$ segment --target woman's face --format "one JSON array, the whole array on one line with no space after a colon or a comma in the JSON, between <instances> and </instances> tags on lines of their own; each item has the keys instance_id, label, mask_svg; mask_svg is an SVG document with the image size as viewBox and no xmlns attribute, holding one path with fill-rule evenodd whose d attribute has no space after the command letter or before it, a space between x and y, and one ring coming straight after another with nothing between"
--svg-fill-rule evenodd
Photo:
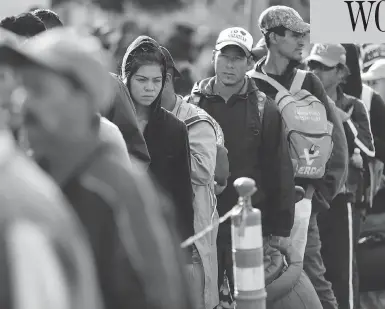
<instances>
[{"instance_id":1,"label":"woman's face","mask_svg":"<svg viewBox=\"0 0 385 309\"><path fill-rule=\"evenodd\" d=\"M133 99L136 104L144 106L150 106L158 96L162 88L162 75L161 66L157 64L148 64L140 67L136 73L131 77L130 82L130 92Z\"/></svg>"}]
</instances>

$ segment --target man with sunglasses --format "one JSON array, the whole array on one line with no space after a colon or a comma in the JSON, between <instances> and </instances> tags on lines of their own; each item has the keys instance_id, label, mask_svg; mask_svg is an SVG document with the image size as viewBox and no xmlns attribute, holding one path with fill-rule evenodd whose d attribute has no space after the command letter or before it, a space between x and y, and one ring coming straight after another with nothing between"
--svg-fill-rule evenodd
<instances>
[{"instance_id":1,"label":"man with sunglasses","mask_svg":"<svg viewBox=\"0 0 385 309\"><path fill-rule=\"evenodd\" d=\"M322 249L322 255L326 268L325 277L330 280L340 308L354 309L354 300L357 296L358 289L353 290L354 285L353 280L354 276L355 244L353 234L353 219L355 212L360 211L353 206L357 201L359 205L364 193L362 189L364 180L363 173L364 163L375 156L373 140L368 114L363 102L352 96L346 95L343 91L341 86L345 81L350 72L346 64L346 49L340 44L315 44L307 60L309 69L317 75L323 84L328 95L336 104L344 120L344 127L348 145L348 151L350 160L349 165L348 180L332 202L329 210L320 214L318 220Z\"/></svg>"},{"instance_id":2,"label":"man with sunglasses","mask_svg":"<svg viewBox=\"0 0 385 309\"><path fill-rule=\"evenodd\" d=\"M290 243L288 239L293 223L295 195L293 177L293 170L284 133L282 120L276 104L257 88L253 80L245 74L252 67L252 54L253 38L244 28L235 27L223 30L218 37L212 59L215 69L215 76L196 83L189 101L198 105L211 115L220 125L224 133L225 146L228 150L228 155L231 175L228 180L228 185L218 197L218 212L222 216L232 208L237 201L238 197L233 185L234 180L240 177L250 177L255 180L258 190L252 197L253 206L261 210L264 235L271 235L269 240L271 244L280 244L285 247ZM230 287L233 294L231 238L231 222L227 221L219 226L217 241L218 253L218 281L219 287L223 283L224 269L230 281Z\"/></svg>"},{"instance_id":3,"label":"man with sunglasses","mask_svg":"<svg viewBox=\"0 0 385 309\"><path fill-rule=\"evenodd\" d=\"M326 166L326 171L323 178L315 180L296 178L294 183L303 187L307 192L304 199L296 206L296 213L301 213L308 218L308 234L298 233L296 228L291 234L306 240L306 246L304 260L304 268L315 288L325 309L338 307L330 283L324 279L325 268L320 257L320 250L321 246L317 224L317 215L319 211L329 208L329 204L340 189L341 183L346 176L347 164L347 156L345 152L346 142L341 121L339 120L334 108L330 104L326 93L319 79L312 72L306 72L301 88L313 95L323 104L326 110L328 121L333 124L332 138L334 143L331 157ZM297 73L297 67L302 59L307 36L310 30L310 25L303 20L296 10L285 6L272 6L265 10L259 18L259 28L264 36L267 49L267 55L258 61L254 69L250 74L254 71L265 74L289 90ZM277 93L277 89L264 80L254 78L258 88L274 99ZM315 189L313 195L311 188Z\"/></svg>"}]
</instances>

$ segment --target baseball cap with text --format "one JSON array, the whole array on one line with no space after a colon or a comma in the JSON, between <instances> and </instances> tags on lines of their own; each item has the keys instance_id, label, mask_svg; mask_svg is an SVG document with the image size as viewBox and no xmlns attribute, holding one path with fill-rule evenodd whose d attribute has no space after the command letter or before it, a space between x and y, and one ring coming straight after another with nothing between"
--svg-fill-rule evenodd
<instances>
[{"instance_id":1,"label":"baseball cap with text","mask_svg":"<svg viewBox=\"0 0 385 309\"><path fill-rule=\"evenodd\" d=\"M253 38L250 33L246 30L240 27L231 27L233 28L228 28L224 30L220 33L216 42L216 47L215 45L216 50L220 50L226 46L233 45L238 46L243 49L246 55L250 55L253 45Z\"/></svg>"},{"instance_id":2,"label":"baseball cap with text","mask_svg":"<svg viewBox=\"0 0 385 309\"><path fill-rule=\"evenodd\" d=\"M319 62L328 67L334 67L340 64L346 65L346 51L344 47L340 44L315 44L312 49L309 55L306 59L306 61L315 61Z\"/></svg>"},{"instance_id":3,"label":"baseball cap with text","mask_svg":"<svg viewBox=\"0 0 385 309\"><path fill-rule=\"evenodd\" d=\"M379 59L374 62L367 72L361 74L361 77L363 81L371 81L381 79L385 79L385 59Z\"/></svg>"},{"instance_id":4,"label":"baseball cap with text","mask_svg":"<svg viewBox=\"0 0 385 309\"><path fill-rule=\"evenodd\" d=\"M110 58L104 51L98 39L90 35L84 35L72 29L60 28L53 28L35 36L26 41L24 44L15 46L7 43L0 43L0 63L7 63L15 67L20 67L32 64L51 70L60 75L66 76L75 80L85 92L89 94L95 108L99 111L106 110L111 103L114 89L113 81L109 72L112 63Z\"/></svg>"},{"instance_id":5,"label":"baseball cap with text","mask_svg":"<svg viewBox=\"0 0 385 309\"><path fill-rule=\"evenodd\" d=\"M297 11L292 8L285 6L278 5L276 6L272 6L268 8L262 12L259 18L259 28L263 34L267 33L270 29L275 28L281 26L294 32L301 33L306 33L310 31L310 24L304 22L302 18Z\"/></svg>"}]
</instances>

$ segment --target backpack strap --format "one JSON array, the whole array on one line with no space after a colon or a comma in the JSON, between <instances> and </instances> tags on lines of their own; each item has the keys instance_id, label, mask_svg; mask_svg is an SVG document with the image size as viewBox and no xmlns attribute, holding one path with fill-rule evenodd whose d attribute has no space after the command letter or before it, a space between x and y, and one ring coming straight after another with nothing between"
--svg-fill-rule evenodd
<instances>
[{"instance_id":1,"label":"backpack strap","mask_svg":"<svg viewBox=\"0 0 385 309\"><path fill-rule=\"evenodd\" d=\"M269 76L262 73L258 72L253 69L248 72L247 73L247 74L249 77L258 79L263 80L267 82L277 90L280 91L287 91L287 89L275 80Z\"/></svg>"},{"instance_id":2,"label":"backpack strap","mask_svg":"<svg viewBox=\"0 0 385 309\"><path fill-rule=\"evenodd\" d=\"M303 70L297 69L292 84L290 88L290 93L295 93L301 90L302 88L303 83L306 76L307 72Z\"/></svg>"},{"instance_id":3,"label":"backpack strap","mask_svg":"<svg viewBox=\"0 0 385 309\"><path fill-rule=\"evenodd\" d=\"M370 112L371 107L371 103L373 94L373 89L370 87L364 84L363 84L362 88L361 99L364 103L368 111Z\"/></svg>"}]
</instances>

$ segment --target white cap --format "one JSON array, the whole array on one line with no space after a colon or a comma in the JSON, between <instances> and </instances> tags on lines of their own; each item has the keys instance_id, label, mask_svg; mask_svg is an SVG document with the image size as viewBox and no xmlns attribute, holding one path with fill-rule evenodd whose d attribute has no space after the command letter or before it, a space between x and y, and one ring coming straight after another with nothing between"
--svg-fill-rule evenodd
<instances>
[{"instance_id":1,"label":"white cap","mask_svg":"<svg viewBox=\"0 0 385 309\"><path fill-rule=\"evenodd\" d=\"M248 56L251 52L253 44L253 37L248 31L243 28L239 27L231 27L233 28L228 28L222 31L219 35L216 44L215 49L220 50L226 46L233 45L240 46L245 52Z\"/></svg>"},{"instance_id":2,"label":"white cap","mask_svg":"<svg viewBox=\"0 0 385 309\"><path fill-rule=\"evenodd\" d=\"M385 59L378 59L380 60L376 60L366 73L362 73L361 77L363 81L369 81L374 80L381 79L385 78Z\"/></svg>"}]
</instances>

